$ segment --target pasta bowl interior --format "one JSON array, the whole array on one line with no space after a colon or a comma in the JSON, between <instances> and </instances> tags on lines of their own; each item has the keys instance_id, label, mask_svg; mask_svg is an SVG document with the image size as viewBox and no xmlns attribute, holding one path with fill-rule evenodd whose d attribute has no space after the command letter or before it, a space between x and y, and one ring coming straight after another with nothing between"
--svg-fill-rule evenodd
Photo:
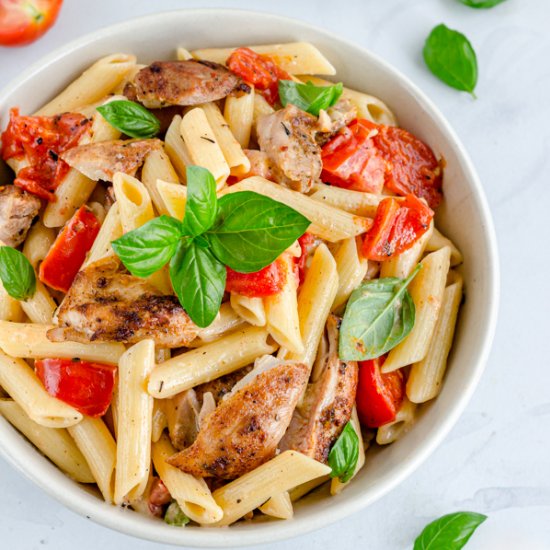
<instances>
[{"instance_id":1,"label":"pasta bowl interior","mask_svg":"<svg viewBox=\"0 0 550 550\"><path fill-rule=\"evenodd\" d=\"M475 389L488 355L496 320L499 287L497 249L492 222L482 188L465 150L447 122L428 99L404 77L373 54L346 41L301 22L261 13L227 10L191 10L163 13L129 21L88 35L51 54L26 71L0 93L0 119L4 130L11 106L18 106L23 114L35 112L100 57L122 52L135 55L139 63L148 64L158 60L175 59L176 47L195 49L296 42L311 42L336 69L336 75L322 76L382 99L395 115L400 125L428 144L438 158L444 159L444 200L437 210L436 225L462 252L464 262L457 271L463 279L466 298L461 310L443 387L438 397L416 409L414 427L392 444L369 449L365 464L345 490L330 497L327 483L295 503L293 517L285 522L257 513L253 521L240 521L228 529L207 528L191 525L179 529L150 517L103 502L99 493L89 485L75 483L45 458L5 420L0 418L0 451L9 462L51 495L75 511L99 523L125 533L159 542L203 547L236 546L275 541L311 531L363 509L399 484L435 449L452 427ZM374 100L367 106L371 120L389 123L383 107ZM150 351L146 342L135 351L136 357L145 357ZM257 190L254 180L246 189ZM78 429L70 433L77 441ZM269 346L261 353L271 353ZM284 461L284 453L276 458Z\"/></svg>"}]
</instances>

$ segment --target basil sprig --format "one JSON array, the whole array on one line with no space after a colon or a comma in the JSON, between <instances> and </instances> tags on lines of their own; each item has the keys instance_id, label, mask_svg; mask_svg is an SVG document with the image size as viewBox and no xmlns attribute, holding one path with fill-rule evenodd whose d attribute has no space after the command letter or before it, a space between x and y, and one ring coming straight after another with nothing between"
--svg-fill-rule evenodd
<instances>
[{"instance_id":1,"label":"basil sprig","mask_svg":"<svg viewBox=\"0 0 550 550\"><path fill-rule=\"evenodd\" d=\"M175 526L182 527L191 521L190 520L181 509L177 502L178 501L173 500L167 508L164 516L164 520L167 524Z\"/></svg>"},{"instance_id":2,"label":"basil sprig","mask_svg":"<svg viewBox=\"0 0 550 550\"><path fill-rule=\"evenodd\" d=\"M406 280L395 278L385 278L365 282L352 293L348 302L340 329L339 346L339 355L342 360L367 360L377 358L395 347L408 335L414 326L415 320L415 307L407 287L421 267L420 263Z\"/></svg>"},{"instance_id":3,"label":"basil sprig","mask_svg":"<svg viewBox=\"0 0 550 550\"><path fill-rule=\"evenodd\" d=\"M478 74L477 58L474 50L468 39L460 32L450 29L441 23L432 30L426 41L423 52L425 62L433 74L448 85L459 90L468 92L475 97L474 90L477 82Z\"/></svg>"},{"instance_id":4,"label":"basil sprig","mask_svg":"<svg viewBox=\"0 0 550 550\"><path fill-rule=\"evenodd\" d=\"M290 103L302 110L314 115L318 116L321 109L325 110L337 102L343 92L343 83L338 83L331 86L316 86L310 82L305 84L296 82L289 80L279 80L278 86L280 99L283 107Z\"/></svg>"},{"instance_id":5,"label":"basil sprig","mask_svg":"<svg viewBox=\"0 0 550 550\"><path fill-rule=\"evenodd\" d=\"M160 130L160 121L150 112L146 108L139 104L128 100L116 100L97 107L97 111L105 118L110 125L125 134L133 138L139 138L143 139L155 136Z\"/></svg>"},{"instance_id":6,"label":"basil sprig","mask_svg":"<svg viewBox=\"0 0 550 550\"><path fill-rule=\"evenodd\" d=\"M170 278L175 292L181 304L198 327L208 326L218 313L225 289L226 265L239 272L252 272L261 270L273 261L300 236L306 231L310 223L303 215L289 207L268 197L249 191L232 193L217 199L215 181L209 170L196 166L188 166L187 171L187 199L183 221L164 215L156 218L112 242L113 249L125 266L134 276L147 277L170 262Z\"/></svg>"},{"instance_id":7,"label":"basil sprig","mask_svg":"<svg viewBox=\"0 0 550 550\"><path fill-rule=\"evenodd\" d=\"M349 421L329 453L328 464L332 469L330 477L338 477L342 484L350 480L353 475L359 458L359 437L352 425Z\"/></svg>"},{"instance_id":8,"label":"basil sprig","mask_svg":"<svg viewBox=\"0 0 550 550\"><path fill-rule=\"evenodd\" d=\"M413 550L459 550L463 548L475 531L488 517L478 513L464 511L445 515L435 520L426 526L415 541Z\"/></svg>"},{"instance_id":9,"label":"basil sprig","mask_svg":"<svg viewBox=\"0 0 550 550\"><path fill-rule=\"evenodd\" d=\"M8 246L0 246L0 279L7 293L12 297L18 300L24 300L34 295L36 287L36 277L34 269L26 257L20 251Z\"/></svg>"},{"instance_id":10,"label":"basil sprig","mask_svg":"<svg viewBox=\"0 0 550 550\"><path fill-rule=\"evenodd\" d=\"M494 7L499 4L506 0L458 0L462 3L467 6L478 9L488 9Z\"/></svg>"}]
</instances>

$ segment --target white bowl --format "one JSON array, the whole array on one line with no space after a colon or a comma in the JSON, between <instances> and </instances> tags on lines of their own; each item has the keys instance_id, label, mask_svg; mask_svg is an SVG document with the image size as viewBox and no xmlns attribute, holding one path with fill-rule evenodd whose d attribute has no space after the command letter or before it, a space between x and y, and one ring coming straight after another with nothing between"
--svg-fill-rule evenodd
<instances>
[{"instance_id":1,"label":"white bowl","mask_svg":"<svg viewBox=\"0 0 550 550\"><path fill-rule=\"evenodd\" d=\"M367 465L344 492L335 497L314 494L297 504L294 518L283 523L279 521L244 522L227 529L211 529L195 527L176 528L127 510L118 509L101 501L97 495L70 480L38 452L5 421L0 418L0 452L16 468L51 495L73 510L101 524L128 534L159 542L203 547L238 546L276 541L312 531L361 510L394 488L416 469L442 441L465 407L477 384L487 359L496 323L499 289L497 248L492 220L482 188L468 155L449 124L426 96L400 73L371 53L345 40L296 20L255 12L216 9L167 12L135 19L92 33L61 48L32 66L0 93L0 119L5 123L10 106L19 106L22 113L31 113L100 56L120 51L136 54L141 63L173 58L176 46L181 45L189 49L302 40L314 43L337 68L337 78L349 86L378 96L394 110L401 125L428 143L446 162L444 186L445 200L438 213L438 226L460 246L465 258L463 270L467 298L462 311L446 378L441 394L434 402L423 408L419 420L412 430L396 443L368 455Z\"/></svg>"}]
</instances>

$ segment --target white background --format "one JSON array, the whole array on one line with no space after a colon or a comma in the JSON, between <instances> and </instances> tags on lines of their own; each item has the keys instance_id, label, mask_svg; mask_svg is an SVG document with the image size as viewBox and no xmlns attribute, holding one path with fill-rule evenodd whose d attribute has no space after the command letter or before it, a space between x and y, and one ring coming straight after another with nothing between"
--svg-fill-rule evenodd
<instances>
[{"instance_id":1,"label":"white background","mask_svg":"<svg viewBox=\"0 0 550 550\"><path fill-rule=\"evenodd\" d=\"M101 27L139 15L176 8L203 7L231 7L256 9L300 18L330 30L373 50L406 74L432 98L458 132L478 168L494 217L500 246L502 285L500 318L493 351L480 386L462 418L437 452L405 483L365 511L308 536L269 546L269 550L352 549L403 550L412 548L413 539L427 522L444 513L464 509L486 513L490 517L469 542L468 550L550 550L550 291L548 286L550 223L550 2L546 0L510 0L491 10L472 10L453 0L304 0L197 2L170 0L67 0L55 29L31 47L0 50L0 86L4 85L32 62L70 40ZM105 529L66 510L0 460L0 549L25 550L37 549L77 550L162 550L170 547L137 540ZM468 35L477 51L480 69L477 99L445 87L426 70L421 57L422 43L432 27L442 21Z\"/></svg>"}]
</instances>

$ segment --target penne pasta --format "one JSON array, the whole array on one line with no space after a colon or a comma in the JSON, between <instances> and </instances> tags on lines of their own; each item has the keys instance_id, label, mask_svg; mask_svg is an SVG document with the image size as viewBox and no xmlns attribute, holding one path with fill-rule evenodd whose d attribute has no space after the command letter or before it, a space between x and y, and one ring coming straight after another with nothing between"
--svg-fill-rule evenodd
<instances>
[{"instance_id":1,"label":"penne pasta","mask_svg":"<svg viewBox=\"0 0 550 550\"><path fill-rule=\"evenodd\" d=\"M208 327L199 329L197 339L201 346L205 343L211 342L224 335L229 333L245 324L244 319L232 308L231 304L226 302L221 305L220 310L216 318Z\"/></svg>"},{"instance_id":2,"label":"penne pasta","mask_svg":"<svg viewBox=\"0 0 550 550\"><path fill-rule=\"evenodd\" d=\"M263 513L269 516L281 519L289 519L293 517L293 506L288 491L285 491L270 498L266 503L259 507L259 510Z\"/></svg>"},{"instance_id":3,"label":"penne pasta","mask_svg":"<svg viewBox=\"0 0 550 550\"><path fill-rule=\"evenodd\" d=\"M244 296L231 291L230 296L230 305L234 312L244 321L251 325L261 327L266 325L266 313L263 298Z\"/></svg>"},{"instance_id":4,"label":"penne pasta","mask_svg":"<svg viewBox=\"0 0 550 550\"><path fill-rule=\"evenodd\" d=\"M329 185L322 183L317 183L312 186L313 193L309 196L314 200L324 203L358 216L374 218L379 203L387 196L352 190Z\"/></svg>"},{"instance_id":5,"label":"penne pasta","mask_svg":"<svg viewBox=\"0 0 550 550\"><path fill-rule=\"evenodd\" d=\"M176 183L164 181L159 179L156 183L156 187L159 195L166 209L166 213L171 216L181 220L184 217L187 194L187 190L186 186Z\"/></svg>"},{"instance_id":6,"label":"penne pasta","mask_svg":"<svg viewBox=\"0 0 550 550\"><path fill-rule=\"evenodd\" d=\"M24 316L20 301L11 297L7 292L0 280L0 321L19 322L23 320Z\"/></svg>"},{"instance_id":7,"label":"penne pasta","mask_svg":"<svg viewBox=\"0 0 550 550\"><path fill-rule=\"evenodd\" d=\"M336 296L332 305L332 311L336 310L342 306L348 299L351 294L359 285L367 275L369 263L367 259L361 256L358 249L361 245L357 237L344 240L338 249L334 257L337 267L339 283Z\"/></svg>"},{"instance_id":8,"label":"penne pasta","mask_svg":"<svg viewBox=\"0 0 550 550\"><path fill-rule=\"evenodd\" d=\"M181 135L180 130L182 119L181 115L175 115L165 135L165 150L181 181L186 182L186 167L193 164L189 151Z\"/></svg>"},{"instance_id":9,"label":"penne pasta","mask_svg":"<svg viewBox=\"0 0 550 550\"><path fill-rule=\"evenodd\" d=\"M163 432L168 426L167 416L164 408L164 404L163 400L154 399L153 410L152 423L151 442L157 442L161 437ZM158 356L156 359L158 363Z\"/></svg>"},{"instance_id":10,"label":"penne pasta","mask_svg":"<svg viewBox=\"0 0 550 550\"><path fill-rule=\"evenodd\" d=\"M454 243L435 228L434 229L428 241L426 246L426 250L430 252L436 251L446 246L450 247L451 253L450 265L454 267L455 266L460 265L463 261L463 257L461 253Z\"/></svg>"},{"instance_id":11,"label":"penne pasta","mask_svg":"<svg viewBox=\"0 0 550 550\"><path fill-rule=\"evenodd\" d=\"M176 51L176 59L182 61L186 60L193 59L193 57L191 53L186 49L182 47L178 47Z\"/></svg>"},{"instance_id":12,"label":"penne pasta","mask_svg":"<svg viewBox=\"0 0 550 550\"><path fill-rule=\"evenodd\" d=\"M33 296L24 301L21 301L21 307L30 320L34 323L44 324L48 324L52 323L53 316L57 306L45 286L38 279L36 282L36 289Z\"/></svg>"},{"instance_id":13,"label":"penne pasta","mask_svg":"<svg viewBox=\"0 0 550 550\"><path fill-rule=\"evenodd\" d=\"M27 235L22 251L34 268L37 269L39 264L46 256L54 242L56 237L55 231L51 228L46 228L40 220L32 226Z\"/></svg>"},{"instance_id":14,"label":"penne pasta","mask_svg":"<svg viewBox=\"0 0 550 550\"><path fill-rule=\"evenodd\" d=\"M122 226L120 216L119 203L115 202L108 211L104 221L96 238L83 264L81 269L85 268L91 264L114 254L111 244L111 242L122 236Z\"/></svg>"},{"instance_id":15,"label":"penne pasta","mask_svg":"<svg viewBox=\"0 0 550 550\"><path fill-rule=\"evenodd\" d=\"M392 443L405 434L411 427L415 420L416 414L416 409L417 405L411 402L405 397L401 406L397 413L394 421L386 424L378 428L376 438L376 443L379 445L384 445Z\"/></svg>"},{"instance_id":16,"label":"penne pasta","mask_svg":"<svg viewBox=\"0 0 550 550\"><path fill-rule=\"evenodd\" d=\"M154 214L151 199L145 186L138 179L118 171L113 178L113 185L116 201L119 206L120 220L122 227L124 233L134 230L153 218Z\"/></svg>"},{"instance_id":17,"label":"penne pasta","mask_svg":"<svg viewBox=\"0 0 550 550\"><path fill-rule=\"evenodd\" d=\"M150 196L154 206L159 215L165 214L169 214L167 207L157 187L157 181L162 180L168 182L179 183L177 174L171 163L167 153L162 149L153 149L146 157L142 168L141 177L143 185L145 186Z\"/></svg>"},{"instance_id":18,"label":"penne pasta","mask_svg":"<svg viewBox=\"0 0 550 550\"><path fill-rule=\"evenodd\" d=\"M243 93L239 95L230 95L226 98L224 108L224 118L229 126L230 131L243 149L248 147L250 140L251 132L254 119L254 112L255 94L254 87L251 87L250 93Z\"/></svg>"}]
</instances>

